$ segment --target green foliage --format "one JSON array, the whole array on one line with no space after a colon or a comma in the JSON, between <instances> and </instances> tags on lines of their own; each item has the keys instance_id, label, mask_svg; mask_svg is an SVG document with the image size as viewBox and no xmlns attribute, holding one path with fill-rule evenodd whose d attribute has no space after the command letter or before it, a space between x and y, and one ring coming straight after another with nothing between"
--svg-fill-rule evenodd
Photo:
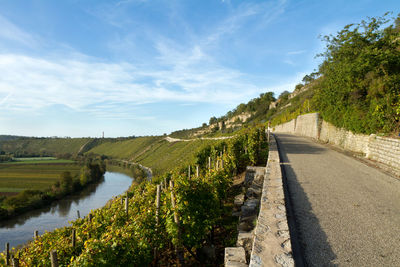
<instances>
[{"instance_id":1,"label":"green foliage","mask_svg":"<svg viewBox=\"0 0 400 267\"><path fill-rule=\"evenodd\" d=\"M383 132L387 133L400 130L400 117L397 111L400 103L400 34L394 25L384 28L382 27L390 21L385 17L371 18L358 24L348 25L335 36L324 36L328 47L323 55L325 60L321 65L319 70L323 77L319 88L314 99L324 119L339 127L343 127L357 133L372 133Z\"/></svg>"},{"instance_id":2,"label":"green foliage","mask_svg":"<svg viewBox=\"0 0 400 267\"><path fill-rule=\"evenodd\" d=\"M258 129L246 129L232 139L212 145L208 144L199 150L196 157L192 162L201 163L200 177L188 179L187 168L181 168L153 178L153 181L144 181L140 184L132 187L127 193L129 204L128 217L121 203L121 197L109 202L105 207L91 212L93 218L91 222L85 217L72 222L71 226L58 229L50 233L46 233L14 254L19 256L21 266L50 266L49 253L53 248L57 250L60 266L148 266L152 264L155 247L160 255L158 265L165 266L172 262L170 250L172 244L184 247L186 259L196 260L196 265L205 264L197 254L197 249L202 247L206 244L213 244L214 231L217 227L221 231L225 226L224 215L231 214L232 210L226 208L224 203L228 198L227 192L232 183L232 176L239 170L243 169L245 165L242 161L250 164L250 157L255 162L266 165L266 158L262 158L262 151L267 149L265 142L265 131L262 127ZM161 191L160 201L161 207L158 223L156 221L155 201L156 183L168 181L172 179L175 184L173 189L168 188ZM213 157L213 162L224 159L224 168L220 165L218 170L214 168L209 171L206 166L208 157ZM77 246L73 248L70 244L72 228L76 230ZM171 192L176 200L176 208L172 209L171 200ZM173 217L175 211L181 223L176 225ZM88 162L85 167L92 166L93 162ZM229 239L226 244L230 244L234 241ZM227 226L229 232L233 224ZM244 152L249 147L247 154ZM67 173L62 177L68 177Z\"/></svg>"},{"instance_id":3,"label":"green foliage","mask_svg":"<svg viewBox=\"0 0 400 267\"><path fill-rule=\"evenodd\" d=\"M60 186L62 190L62 191L67 192L71 192L73 188L73 179L70 172L68 171L64 171L66 172L61 173L60 178Z\"/></svg>"}]
</instances>

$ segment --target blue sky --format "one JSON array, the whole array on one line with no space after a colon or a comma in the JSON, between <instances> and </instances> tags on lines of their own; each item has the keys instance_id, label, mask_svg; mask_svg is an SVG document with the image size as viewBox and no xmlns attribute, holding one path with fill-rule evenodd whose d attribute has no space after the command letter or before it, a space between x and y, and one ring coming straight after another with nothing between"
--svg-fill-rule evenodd
<instances>
[{"instance_id":1,"label":"blue sky","mask_svg":"<svg viewBox=\"0 0 400 267\"><path fill-rule=\"evenodd\" d=\"M323 51L324 44L317 36L338 32L346 24L358 22L367 17L380 16L391 10L394 16L400 12L399 0L366 0L342 1L304 0L240 1L236 0L160 1L155 0L85 1L72 0L68 1L10 1L0 0L0 134L9 134L33 136L100 136L103 130L108 137L139 135L157 135L181 129L199 126L213 116L221 116L241 103L246 102L264 92L273 91L277 97L284 90L292 91L304 76L318 67L319 59L315 59L316 54Z\"/></svg>"}]
</instances>

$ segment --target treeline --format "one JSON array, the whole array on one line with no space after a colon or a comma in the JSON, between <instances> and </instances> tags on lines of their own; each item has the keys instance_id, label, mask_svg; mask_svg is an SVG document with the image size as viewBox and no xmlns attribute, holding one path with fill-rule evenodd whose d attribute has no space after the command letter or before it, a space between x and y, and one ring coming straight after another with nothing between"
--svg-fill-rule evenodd
<instances>
[{"instance_id":1,"label":"treeline","mask_svg":"<svg viewBox=\"0 0 400 267\"><path fill-rule=\"evenodd\" d=\"M86 185L100 180L103 176L105 172L105 166L102 161L89 158L86 158L80 171L77 175L73 176L67 171L60 174L60 180L56 182L53 186L45 190L25 190L14 196L5 197L5 196L0 197L0 220L12 217L27 211L48 205L52 202L61 198L69 194L75 193L83 189ZM80 160L84 160L81 157Z\"/></svg>"},{"instance_id":2,"label":"treeline","mask_svg":"<svg viewBox=\"0 0 400 267\"><path fill-rule=\"evenodd\" d=\"M9 154L4 153L6 152L0 151L0 163L3 162L8 162L12 161L13 157L13 155Z\"/></svg>"},{"instance_id":3,"label":"treeline","mask_svg":"<svg viewBox=\"0 0 400 267\"><path fill-rule=\"evenodd\" d=\"M328 47L322 55L325 61L320 65L319 71L322 76L321 84L316 92L314 99L316 107L321 113L324 119L339 127L343 127L357 133L363 133L367 134L381 132L387 133L400 131L400 16L389 20L387 15L377 18L371 18L358 24L352 24L348 25L334 36L324 36ZM382 26L390 24L386 28Z\"/></svg>"},{"instance_id":4,"label":"treeline","mask_svg":"<svg viewBox=\"0 0 400 267\"><path fill-rule=\"evenodd\" d=\"M107 167L110 165L119 167L124 168L124 172L135 179L136 183L140 183L147 179L148 178L148 174L144 168L139 165L135 163L131 163L127 161L123 160L113 159L107 159L106 161Z\"/></svg>"},{"instance_id":5,"label":"treeline","mask_svg":"<svg viewBox=\"0 0 400 267\"><path fill-rule=\"evenodd\" d=\"M183 266L197 266L207 264L215 264L216 256L222 254L225 246L232 246L235 240L227 237L237 235L237 218L232 217L233 206L228 199L228 193L233 181L233 175L242 172L249 165L259 164L265 167L268 149L265 129L261 127L256 129L244 129L236 136L215 146L209 146L200 151L189 170L187 165L181 167L133 187L122 197L117 198L107 206L91 212L87 217L74 221L70 227L65 227L43 235L39 237L22 249L13 252L22 266L50 266L49 252L56 249L60 266L148 266L152 265L165 266L179 262ZM75 242L72 246L71 239L74 232ZM198 177L196 166L198 166Z\"/></svg>"},{"instance_id":6,"label":"treeline","mask_svg":"<svg viewBox=\"0 0 400 267\"><path fill-rule=\"evenodd\" d=\"M247 121L252 121L259 122L264 119L266 114L268 113L270 104L276 100L273 92L261 93L260 96L255 98L251 100L247 103L243 103L239 104L236 108L231 111L227 112L225 115L218 118L214 117L210 117L209 123L210 125L216 123L225 121L243 113L248 113L252 115Z\"/></svg>"}]
</instances>

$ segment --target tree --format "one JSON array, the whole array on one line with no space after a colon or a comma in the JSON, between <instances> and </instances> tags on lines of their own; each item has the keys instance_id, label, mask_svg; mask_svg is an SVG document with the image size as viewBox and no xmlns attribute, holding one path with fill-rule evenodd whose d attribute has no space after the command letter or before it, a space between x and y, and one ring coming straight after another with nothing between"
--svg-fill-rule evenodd
<instances>
[{"instance_id":1,"label":"tree","mask_svg":"<svg viewBox=\"0 0 400 267\"><path fill-rule=\"evenodd\" d=\"M371 18L358 24L349 24L334 36L330 35L324 37L326 44L326 51L320 55L324 60L318 69L323 77L321 85L314 98L324 119L339 127L344 127L354 132L365 133L388 132L400 129L400 115L397 111L400 101L400 33L396 28L399 24L389 26L385 28L381 27L390 21L385 13L384 17Z\"/></svg>"},{"instance_id":2,"label":"tree","mask_svg":"<svg viewBox=\"0 0 400 267\"><path fill-rule=\"evenodd\" d=\"M290 94L290 92L289 92L285 90L286 91L284 91L279 95L278 99L282 99L280 100L283 101L287 100Z\"/></svg>"},{"instance_id":3,"label":"tree","mask_svg":"<svg viewBox=\"0 0 400 267\"><path fill-rule=\"evenodd\" d=\"M298 91L304 87L304 84L300 83L295 86L295 91Z\"/></svg>"},{"instance_id":4,"label":"tree","mask_svg":"<svg viewBox=\"0 0 400 267\"><path fill-rule=\"evenodd\" d=\"M217 122L217 118L214 116L212 117L211 117L209 121L209 125L211 125Z\"/></svg>"},{"instance_id":5,"label":"tree","mask_svg":"<svg viewBox=\"0 0 400 267\"><path fill-rule=\"evenodd\" d=\"M60 174L60 186L63 192L67 193L72 191L72 187L73 181L71 174L69 171L65 171Z\"/></svg>"}]
</instances>

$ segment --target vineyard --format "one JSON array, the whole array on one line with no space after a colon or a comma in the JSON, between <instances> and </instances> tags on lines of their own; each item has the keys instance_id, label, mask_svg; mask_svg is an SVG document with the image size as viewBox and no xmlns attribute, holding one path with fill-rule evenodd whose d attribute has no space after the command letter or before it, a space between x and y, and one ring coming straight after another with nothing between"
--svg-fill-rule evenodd
<instances>
[{"instance_id":1,"label":"vineyard","mask_svg":"<svg viewBox=\"0 0 400 267\"><path fill-rule=\"evenodd\" d=\"M191 166L179 166L174 170L155 177L150 181L144 181L137 185L132 185L125 195L112 199L105 207L92 211L87 217L74 220L69 227L60 228L37 237L23 248L17 249L13 248L9 253L5 252L1 256L0 263L4 265L18 260L20 266L51 266L51 260L61 266L131 266L200 265L215 265L215 256L205 255L204 251L229 244L218 244L216 236L228 233L230 225L226 224L226 217L233 212L228 202L228 190L232 184L234 176L244 171L247 165L265 165L268 152L268 146L264 127L259 128L246 129L232 139L208 146L199 151ZM229 240L229 235L223 239Z\"/></svg>"}]
</instances>

